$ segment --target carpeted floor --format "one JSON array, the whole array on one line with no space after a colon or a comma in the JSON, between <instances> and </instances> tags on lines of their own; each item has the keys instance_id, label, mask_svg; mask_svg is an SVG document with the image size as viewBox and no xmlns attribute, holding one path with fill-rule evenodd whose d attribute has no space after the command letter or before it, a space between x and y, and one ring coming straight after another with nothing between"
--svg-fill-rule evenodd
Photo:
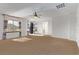
<instances>
[{"instance_id":1,"label":"carpeted floor","mask_svg":"<svg viewBox=\"0 0 79 59\"><path fill-rule=\"evenodd\" d=\"M3 54L7 55L5 54L11 55L9 54L14 55L14 54L18 55L16 54L21 55L72 55L70 54L74 55L77 55L79 50L77 46L76 42L65 39L58 38L47 36L28 36L26 37L31 39L33 40L29 40L24 42L20 42L9 40L1 40L0 43L0 52L1 56Z\"/></svg>"}]
</instances>

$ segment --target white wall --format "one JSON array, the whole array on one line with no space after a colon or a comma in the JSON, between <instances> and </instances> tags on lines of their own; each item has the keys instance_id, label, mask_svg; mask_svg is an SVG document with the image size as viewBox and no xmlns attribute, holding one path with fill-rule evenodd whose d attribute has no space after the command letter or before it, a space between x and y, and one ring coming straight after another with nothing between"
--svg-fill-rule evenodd
<instances>
[{"instance_id":1,"label":"white wall","mask_svg":"<svg viewBox=\"0 0 79 59\"><path fill-rule=\"evenodd\" d=\"M0 40L1 40L3 36L2 37L3 33L3 22L4 18L2 14L0 14Z\"/></svg>"},{"instance_id":2,"label":"white wall","mask_svg":"<svg viewBox=\"0 0 79 59\"><path fill-rule=\"evenodd\" d=\"M55 18L52 23L53 23L53 36L56 36L62 38L66 38L74 40L76 39L75 35L76 27L76 13L72 12L73 13L69 13L65 15L64 16L64 12L63 15L61 15L57 17L55 17Z\"/></svg>"},{"instance_id":3,"label":"white wall","mask_svg":"<svg viewBox=\"0 0 79 59\"><path fill-rule=\"evenodd\" d=\"M75 4L66 4L66 7L65 8L57 9L56 12L57 10L56 14L52 16L52 23L49 24L53 24L48 27L52 28L52 32L51 30L52 33L52 36L55 37L66 38L64 39L68 38L67 39L76 41L76 27L77 17L76 13L77 15L77 5ZM54 17L53 18L53 16L54 16Z\"/></svg>"},{"instance_id":4,"label":"white wall","mask_svg":"<svg viewBox=\"0 0 79 59\"><path fill-rule=\"evenodd\" d=\"M52 35L57 37L64 38L69 38L69 29L70 31L69 25L69 21L68 23L69 18L68 20L66 16L68 15L64 15L60 16L62 15L59 16L54 18L53 22L52 20L53 26L52 24L53 30L53 34Z\"/></svg>"},{"instance_id":5,"label":"white wall","mask_svg":"<svg viewBox=\"0 0 79 59\"><path fill-rule=\"evenodd\" d=\"M20 22L23 22L21 24L21 28L22 36L26 36L27 34L27 19L24 19Z\"/></svg>"},{"instance_id":6,"label":"white wall","mask_svg":"<svg viewBox=\"0 0 79 59\"><path fill-rule=\"evenodd\" d=\"M78 3L77 15L77 21L76 32L76 40L79 48L79 5Z\"/></svg>"},{"instance_id":7,"label":"white wall","mask_svg":"<svg viewBox=\"0 0 79 59\"><path fill-rule=\"evenodd\" d=\"M39 34L42 34L42 35L48 35L49 33L48 33L49 31L48 31L48 21L45 21L45 22L39 22L37 23L37 29ZM45 24L46 24L46 27L45 27ZM46 23L47 23L47 24Z\"/></svg>"}]
</instances>

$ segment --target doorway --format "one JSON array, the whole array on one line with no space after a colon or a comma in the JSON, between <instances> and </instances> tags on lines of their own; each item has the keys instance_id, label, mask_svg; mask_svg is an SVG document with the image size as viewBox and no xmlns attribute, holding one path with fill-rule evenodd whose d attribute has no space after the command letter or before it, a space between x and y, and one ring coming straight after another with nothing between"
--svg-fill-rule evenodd
<instances>
[{"instance_id":1,"label":"doorway","mask_svg":"<svg viewBox=\"0 0 79 59\"><path fill-rule=\"evenodd\" d=\"M48 33L48 22L43 22L43 26L42 24L43 28L43 30L42 30L44 35L47 35Z\"/></svg>"},{"instance_id":2,"label":"doorway","mask_svg":"<svg viewBox=\"0 0 79 59\"><path fill-rule=\"evenodd\" d=\"M33 22L30 22L30 34L33 34L34 30L33 32L34 26Z\"/></svg>"}]
</instances>

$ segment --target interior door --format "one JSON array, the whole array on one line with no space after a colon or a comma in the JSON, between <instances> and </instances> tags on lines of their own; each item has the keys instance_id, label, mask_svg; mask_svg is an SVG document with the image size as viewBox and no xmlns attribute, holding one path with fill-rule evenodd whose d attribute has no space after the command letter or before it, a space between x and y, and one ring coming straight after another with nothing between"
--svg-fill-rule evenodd
<instances>
[{"instance_id":1,"label":"interior door","mask_svg":"<svg viewBox=\"0 0 79 59\"><path fill-rule=\"evenodd\" d=\"M46 35L48 34L48 22L43 22L43 34Z\"/></svg>"}]
</instances>

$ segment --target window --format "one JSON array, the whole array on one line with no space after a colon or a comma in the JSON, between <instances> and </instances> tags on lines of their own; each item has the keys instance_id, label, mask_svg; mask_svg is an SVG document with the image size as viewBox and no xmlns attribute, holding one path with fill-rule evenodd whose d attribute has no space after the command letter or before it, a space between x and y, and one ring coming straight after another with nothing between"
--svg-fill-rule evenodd
<instances>
[{"instance_id":1,"label":"window","mask_svg":"<svg viewBox=\"0 0 79 59\"><path fill-rule=\"evenodd\" d=\"M9 20L7 20L7 23L5 31L7 32L16 31L20 31L20 26L21 26L19 21Z\"/></svg>"}]
</instances>

